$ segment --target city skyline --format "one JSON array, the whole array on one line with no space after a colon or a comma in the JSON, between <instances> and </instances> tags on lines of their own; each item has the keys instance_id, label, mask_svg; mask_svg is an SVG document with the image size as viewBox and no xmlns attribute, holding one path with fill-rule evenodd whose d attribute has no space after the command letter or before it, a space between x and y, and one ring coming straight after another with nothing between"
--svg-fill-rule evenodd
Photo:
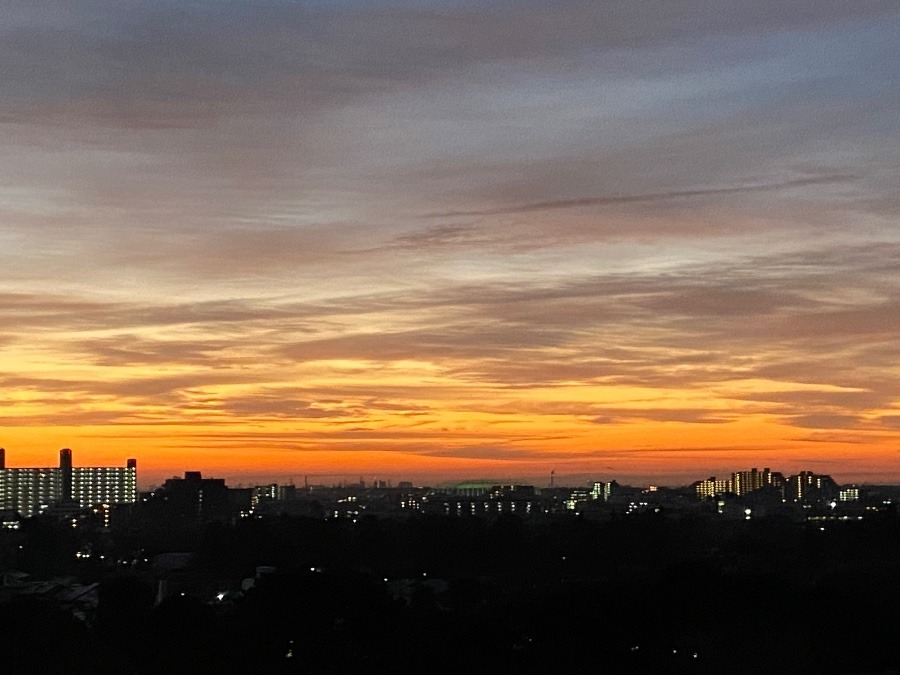
<instances>
[{"instance_id":1,"label":"city skyline","mask_svg":"<svg viewBox=\"0 0 900 675\"><path fill-rule=\"evenodd\" d=\"M781 467L733 467L716 470L710 476L704 473L679 475L677 480L671 473L668 481L655 480L661 476L627 474L615 476L600 472L588 474L559 474L555 470L543 475L445 475L436 480L431 476L385 473L380 475L340 473L266 474L250 474L243 472L235 474L211 476L218 480L223 480L236 487L271 485L326 486L355 485L396 487L400 484L410 483L416 486L444 487L469 482L505 485L528 484L537 487L574 487L597 483L598 479L626 485L657 487L685 487L698 482L707 482L720 478L717 482L726 483L745 474L744 480L756 484L758 473L760 484L771 484L773 475L780 482L793 475L806 474L835 478L818 470L814 465L790 471L781 471ZM0 446L0 473L5 469L36 472L58 471L67 465L70 471L74 465L70 448L59 449L57 467L46 461L38 467L32 467L16 461L8 462L6 449ZM179 479L181 474L211 475L202 467L195 466L173 474L153 473L147 478L135 473L130 480L141 490L153 490L169 479ZM120 467L88 467L79 462L76 471L99 471L120 472ZM839 475L836 482L845 485L875 485L876 481L843 480ZM136 470L138 458L128 458L126 468ZM67 490L58 484L56 490ZM59 475L51 478L59 483Z\"/></svg>"},{"instance_id":2,"label":"city skyline","mask_svg":"<svg viewBox=\"0 0 900 675\"><path fill-rule=\"evenodd\" d=\"M3 8L0 198L0 440L14 466L43 466L61 447L72 447L85 465L117 465L123 457L139 457L143 484L195 469L236 482L264 476L352 475L404 478L583 476L669 484L753 466L822 472L845 482L900 483L900 145L899 141L900 13L895 2L825 0L667 3L457 1L190 3L129 1L116 3L13 2Z\"/></svg>"}]
</instances>

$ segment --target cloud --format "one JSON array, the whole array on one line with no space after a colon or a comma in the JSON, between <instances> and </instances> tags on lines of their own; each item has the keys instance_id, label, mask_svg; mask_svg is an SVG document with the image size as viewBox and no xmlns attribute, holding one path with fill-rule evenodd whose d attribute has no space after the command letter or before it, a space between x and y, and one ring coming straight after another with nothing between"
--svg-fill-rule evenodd
<instances>
[{"instance_id":1,"label":"cloud","mask_svg":"<svg viewBox=\"0 0 900 675\"><path fill-rule=\"evenodd\" d=\"M11 0L0 33L3 146L0 156L0 376L6 425L91 425L91 433L151 443L144 427L187 427L191 434L151 441L170 450L246 446L383 452L437 459L492 457L537 464L543 453L575 463L590 444L641 463L640 448L658 448L660 466L681 454L658 446L715 446L728 459L761 450L727 441L752 426L764 447L786 453L796 438L870 438L872 445L894 443L898 350L897 119L898 7L888 0L713 1L614 3L589 1L367 2L152 3L141 0L31 3Z\"/></svg>"},{"instance_id":2,"label":"cloud","mask_svg":"<svg viewBox=\"0 0 900 675\"><path fill-rule=\"evenodd\" d=\"M340 409L327 408L312 402L294 399L289 393L271 389L266 389L241 397L231 397L223 401L221 408L224 412L232 416L247 420L253 419L257 420L278 418L298 420L307 419L327 419L345 417L353 413L349 411Z\"/></svg>"},{"instance_id":3,"label":"cloud","mask_svg":"<svg viewBox=\"0 0 900 675\"><path fill-rule=\"evenodd\" d=\"M427 456L472 459L501 462L542 459L546 457L546 450L506 446L494 446L454 446L439 448L432 448L425 451ZM584 456L580 453L571 453L561 452L553 456L561 460L580 456Z\"/></svg>"},{"instance_id":4,"label":"cloud","mask_svg":"<svg viewBox=\"0 0 900 675\"><path fill-rule=\"evenodd\" d=\"M876 423L882 428L895 430L900 428L900 415L895 414L893 415L884 415L880 416L876 419Z\"/></svg>"},{"instance_id":5,"label":"cloud","mask_svg":"<svg viewBox=\"0 0 900 675\"><path fill-rule=\"evenodd\" d=\"M706 409L672 408L667 409L663 408L648 407L643 409L639 408L624 408L604 409L610 416L605 415L597 417L591 420L594 424L629 423L646 421L665 422L675 422L693 424L721 424L734 421L741 414L736 410L722 412Z\"/></svg>"},{"instance_id":6,"label":"cloud","mask_svg":"<svg viewBox=\"0 0 900 675\"><path fill-rule=\"evenodd\" d=\"M855 177L851 175L835 175L833 176L820 176L783 181L779 183L685 190L646 194L584 197L583 198L536 202L494 209L462 211L428 214L428 217L477 216L525 213L558 209L566 209L590 206L608 206L665 201L689 198L746 193L762 193L794 188L852 181Z\"/></svg>"},{"instance_id":7,"label":"cloud","mask_svg":"<svg viewBox=\"0 0 900 675\"><path fill-rule=\"evenodd\" d=\"M126 334L94 340L85 341L72 347L81 351L99 365L123 367L153 364L158 365L168 364L191 365L208 365L221 364L228 360L228 352L232 347L232 342L225 340L153 340L133 334Z\"/></svg>"},{"instance_id":8,"label":"cloud","mask_svg":"<svg viewBox=\"0 0 900 675\"><path fill-rule=\"evenodd\" d=\"M789 418L788 423L794 426L803 428L824 429L852 429L859 426L859 419L853 416L836 414L813 414L809 415L801 415Z\"/></svg>"},{"instance_id":9,"label":"cloud","mask_svg":"<svg viewBox=\"0 0 900 675\"><path fill-rule=\"evenodd\" d=\"M218 115L243 114L263 104L269 109L280 96L294 108L343 103L347 98L465 74L481 64L525 62L529 68L574 69L591 50L608 53L721 36L795 30L888 16L896 9L890 1L847 4L839 1L791 4L766 2L750 11L739 2L713 3L696 0L674 11L667 2L651 1L637 17L631 8L573 0L554 10L535 2L462 4L435 9L415 4L400 8L374 3L347 3L340 7L288 2L257 3L251 7L232 2L215 8L167 3L123 2L113 8L98 2L81 3L77 8L46 3L30 7L18 2L7 25L6 49L12 66L4 71L15 92L31 86L46 99L91 97L87 115L107 115L124 123L155 129L208 122ZM611 58L606 67L614 72L628 67L627 59ZM71 121L76 113L61 111ZM37 71L45 77L28 79Z\"/></svg>"}]
</instances>

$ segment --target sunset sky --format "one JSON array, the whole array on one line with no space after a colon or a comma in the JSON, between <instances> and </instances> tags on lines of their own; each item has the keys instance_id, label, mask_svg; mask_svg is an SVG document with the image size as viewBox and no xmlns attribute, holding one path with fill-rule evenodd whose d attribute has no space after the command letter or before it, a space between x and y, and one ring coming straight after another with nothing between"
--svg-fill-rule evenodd
<instances>
[{"instance_id":1,"label":"sunset sky","mask_svg":"<svg viewBox=\"0 0 900 675\"><path fill-rule=\"evenodd\" d=\"M900 481L900 5L894 0L673 0L141 1L5 0L0 9L0 383L0 439L10 466L56 465L58 448L72 447L76 465L138 463L142 487L189 469L239 482L363 479L545 478L675 484L755 466L830 473L839 481Z\"/></svg>"}]
</instances>

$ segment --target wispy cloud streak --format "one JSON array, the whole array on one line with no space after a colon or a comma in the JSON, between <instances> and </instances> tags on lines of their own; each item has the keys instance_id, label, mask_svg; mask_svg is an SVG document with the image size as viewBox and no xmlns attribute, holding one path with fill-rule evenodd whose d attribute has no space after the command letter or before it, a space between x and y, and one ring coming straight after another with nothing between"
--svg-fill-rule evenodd
<instances>
[{"instance_id":1,"label":"wispy cloud streak","mask_svg":"<svg viewBox=\"0 0 900 675\"><path fill-rule=\"evenodd\" d=\"M537 202L491 209L463 210L425 214L429 218L439 218L459 216L479 216L517 214L594 206L612 206L645 203L662 202L672 200L747 193L763 193L805 187L850 182L858 177L850 174L837 174L795 179L774 183L754 184L730 187L708 188L629 195L611 195ZM457 234L454 230L447 235Z\"/></svg>"}]
</instances>

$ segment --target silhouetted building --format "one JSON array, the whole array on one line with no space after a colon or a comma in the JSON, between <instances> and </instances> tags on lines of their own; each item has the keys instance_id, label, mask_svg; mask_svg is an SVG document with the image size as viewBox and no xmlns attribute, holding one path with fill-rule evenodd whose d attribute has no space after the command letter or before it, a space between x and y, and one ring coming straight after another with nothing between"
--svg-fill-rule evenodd
<instances>
[{"instance_id":1,"label":"silhouetted building","mask_svg":"<svg viewBox=\"0 0 900 675\"><path fill-rule=\"evenodd\" d=\"M840 501L847 502L858 501L860 498L860 492L858 486L849 485L840 489L839 496Z\"/></svg>"},{"instance_id":2,"label":"silhouetted building","mask_svg":"<svg viewBox=\"0 0 900 675\"><path fill-rule=\"evenodd\" d=\"M231 515L249 516L255 508L253 500L254 498L255 488L247 487L232 488L227 488Z\"/></svg>"},{"instance_id":3,"label":"silhouetted building","mask_svg":"<svg viewBox=\"0 0 900 675\"><path fill-rule=\"evenodd\" d=\"M592 492L582 488L572 489L565 503L567 510L577 510L579 505L592 499Z\"/></svg>"},{"instance_id":4,"label":"silhouetted building","mask_svg":"<svg viewBox=\"0 0 900 675\"><path fill-rule=\"evenodd\" d=\"M516 497L526 497L530 498L535 496L536 492L534 486L530 485L493 485L490 491L491 498Z\"/></svg>"},{"instance_id":5,"label":"silhouetted building","mask_svg":"<svg viewBox=\"0 0 900 675\"><path fill-rule=\"evenodd\" d=\"M717 479L714 477L709 477L708 479L695 482L693 486L696 494L699 498L704 499L727 493L730 491L731 481L724 479Z\"/></svg>"},{"instance_id":6,"label":"silhouetted building","mask_svg":"<svg viewBox=\"0 0 900 675\"><path fill-rule=\"evenodd\" d=\"M802 471L798 474L790 477L787 486L786 495L789 499L802 502L837 498L839 490L837 484L830 476L816 474L811 471Z\"/></svg>"},{"instance_id":7,"label":"silhouetted building","mask_svg":"<svg viewBox=\"0 0 900 675\"><path fill-rule=\"evenodd\" d=\"M223 479L203 478L200 471L186 471L183 479L175 478L168 479L154 496L165 502L166 509L171 515L185 519L203 521L229 518L231 514L229 491Z\"/></svg>"},{"instance_id":8,"label":"silhouetted building","mask_svg":"<svg viewBox=\"0 0 900 675\"><path fill-rule=\"evenodd\" d=\"M732 474L731 485L730 491L739 496L742 496L769 486L773 486L780 489L784 486L784 476L778 472L772 472L769 468L765 468L761 471L755 468L748 471L736 472Z\"/></svg>"},{"instance_id":9,"label":"silhouetted building","mask_svg":"<svg viewBox=\"0 0 900 675\"><path fill-rule=\"evenodd\" d=\"M27 518L59 504L76 508L85 508L98 504L134 503L137 499L136 459L129 459L125 467L72 467L72 451L67 448L60 451L60 463L58 467L35 468L5 468L5 452L0 453L0 509L14 510Z\"/></svg>"},{"instance_id":10,"label":"silhouetted building","mask_svg":"<svg viewBox=\"0 0 900 675\"><path fill-rule=\"evenodd\" d=\"M252 489L251 505L254 509L261 503L276 501L284 501L296 499L296 486L291 484L281 485L275 483L258 486Z\"/></svg>"},{"instance_id":11,"label":"silhouetted building","mask_svg":"<svg viewBox=\"0 0 900 675\"><path fill-rule=\"evenodd\" d=\"M480 481L469 481L460 483L450 490L450 493L463 497L478 497L486 495L491 491L495 484L490 482Z\"/></svg>"},{"instance_id":12,"label":"silhouetted building","mask_svg":"<svg viewBox=\"0 0 900 675\"><path fill-rule=\"evenodd\" d=\"M131 503L137 501L137 459L128 459L125 467L77 467L71 468L70 484L68 498L84 507L100 504L110 505L114 504ZM67 498L64 492L63 499Z\"/></svg>"},{"instance_id":13,"label":"silhouetted building","mask_svg":"<svg viewBox=\"0 0 900 675\"><path fill-rule=\"evenodd\" d=\"M60 501L68 503L72 501L72 485L73 473L72 454L71 449L65 448L59 451L60 488L61 492L61 496Z\"/></svg>"},{"instance_id":14,"label":"silhouetted building","mask_svg":"<svg viewBox=\"0 0 900 675\"><path fill-rule=\"evenodd\" d=\"M615 481L607 482L602 482L598 481L593 483L591 491L591 497L595 500L601 500L605 502L609 501L613 493Z\"/></svg>"},{"instance_id":15,"label":"silhouetted building","mask_svg":"<svg viewBox=\"0 0 900 675\"><path fill-rule=\"evenodd\" d=\"M785 484L784 476L779 472L772 472L769 468L765 468L761 471L755 468L745 471L734 472L729 480L712 477L702 481L695 482L692 486L697 496L703 499L727 493L732 493L738 496L744 496L757 491L765 489L783 491Z\"/></svg>"}]
</instances>

